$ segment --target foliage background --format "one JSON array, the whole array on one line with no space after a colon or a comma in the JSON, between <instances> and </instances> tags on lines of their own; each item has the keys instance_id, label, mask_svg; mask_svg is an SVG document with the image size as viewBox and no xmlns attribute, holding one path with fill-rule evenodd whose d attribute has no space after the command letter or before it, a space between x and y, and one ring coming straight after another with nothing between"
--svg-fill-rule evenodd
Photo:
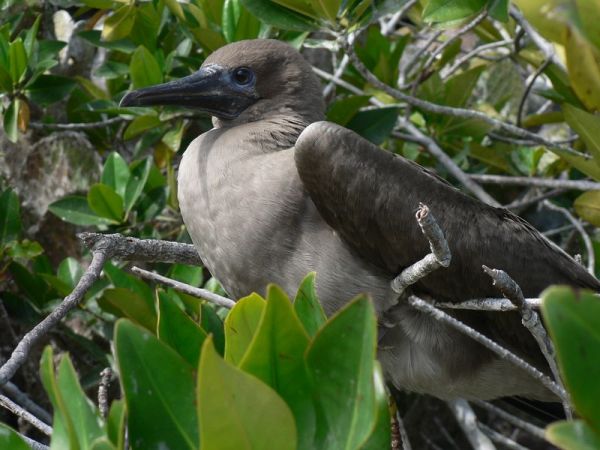
<instances>
[{"instance_id":1,"label":"foliage background","mask_svg":"<svg viewBox=\"0 0 600 450\"><path fill-rule=\"evenodd\" d=\"M595 226L600 224L600 185L567 183L600 180L600 33L600 4L596 1L521 1L515 2L535 31L526 30L506 0L411 1L199 0L180 2L173 0L139 1L88 0L2 1L0 27L0 89L3 125L0 152L0 357L7 358L21 335L37 323L73 289L89 262L90 254L79 246L75 233L84 230L121 233L137 237L189 241L178 212L176 189L177 164L189 141L211 127L209 118L173 108L118 108L125 91L188 75L198 68L207 54L227 43L247 38L274 37L301 49L323 79L328 119L349 127L384 148L436 170L441 176L458 185L454 166L464 175L501 175L509 177L485 189L498 202L519 213L571 253L580 253L592 270L599 245ZM129 274L121 263L113 262L106 265L104 275L90 290L81 306L45 338L57 353L69 351L83 389L94 397L102 369L114 364L110 349L116 317L127 317L148 330L156 330L155 292L151 286ZM417 448L467 446L444 404L436 400L404 394L400 403L411 439ZM383 84L430 103L479 112L542 137L542 141L508 133L487 121L457 113L448 115L401 101L377 83L368 83L346 56L336 39L359 30L354 49L362 62ZM150 268L179 280L224 294L216 279L199 266L155 264ZM38 373L41 345L13 381L38 402L49 406ZM176 298L179 306L198 321L220 323L227 311L202 304L183 294L160 291ZM485 420L524 445L543 448L543 444L515 431L500 419L483 414ZM39 433L2 411L1 421L43 440ZM516 186L516 176L547 180L543 185L530 181ZM453 165L431 150L437 144ZM224 338L217 331L212 340L218 348ZM118 397L117 382L110 396Z\"/></svg>"}]
</instances>

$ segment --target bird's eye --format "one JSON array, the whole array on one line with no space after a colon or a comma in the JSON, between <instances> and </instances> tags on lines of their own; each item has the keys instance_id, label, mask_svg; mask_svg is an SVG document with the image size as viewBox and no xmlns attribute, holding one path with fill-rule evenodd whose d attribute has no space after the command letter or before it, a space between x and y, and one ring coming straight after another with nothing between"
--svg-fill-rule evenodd
<instances>
[{"instance_id":1,"label":"bird's eye","mask_svg":"<svg viewBox=\"0 0 600 450\"><path fill-rule=\"evenodd\" d=\"M233 73L233 77L236 83L243 86L247 85L251 83L254 77L253 72L247 68L243 67L241 68L237 68Z\"/></svg>"}]
</instances>

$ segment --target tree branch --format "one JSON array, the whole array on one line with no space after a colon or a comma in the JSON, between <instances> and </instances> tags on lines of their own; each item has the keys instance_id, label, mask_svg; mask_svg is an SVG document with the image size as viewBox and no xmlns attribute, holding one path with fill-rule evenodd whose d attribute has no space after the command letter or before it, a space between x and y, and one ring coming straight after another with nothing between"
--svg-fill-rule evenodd
<instances>
[{"instance_id":1,"label":"tree branch","mask_svg":"<svg viewBox=\"0 0 600 450\"><path fill-rule=\"evenodd\" d=\"M600 183L586 180L572 180L552 179L529 177L513 176L478 174L466 174L471 179L486 184L510 185L521 186L532 186L549 188L572 189L584 191L593 190L600 190Z\"/></svg>"},{"instance_id":2,"label":"tree branch","mask_svg":"<svg viewBox=\"0 0 600 450\"><path fill-rule=\"evenodd\" d=\"M495 447L491 441L478 427L477 417L467 401L460 399L447 401L447 403L462 430L469 441L473 449L478 450L495 450Z\"/></svg>"},{"instance_id":3,"label":"tree branch","mask_svg":"<svg viewBox=\"0 0 600 450\"><path fill-rule=\"evenodd\" d=\"M0 394L0 406L2 406L17 416L21 418L32 425L37 429L43 433L48 436L52 436L52 428L29 412L18 405L5 396Z\"/></svg>"}]
</instances>

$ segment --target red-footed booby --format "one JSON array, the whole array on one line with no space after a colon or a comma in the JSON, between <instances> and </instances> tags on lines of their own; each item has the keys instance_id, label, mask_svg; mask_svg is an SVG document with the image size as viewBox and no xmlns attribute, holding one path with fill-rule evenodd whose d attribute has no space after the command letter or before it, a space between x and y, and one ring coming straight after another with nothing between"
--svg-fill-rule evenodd
<instances>
[{"instance_id":1,"label":"red-footed booby","mask_svg":"<svg viewBox=\"0 0 600 450\"><path fill-rule=\"evenodd\" d=\"M430 252L414 216L420 202L428 205L447 238L453 256L450 266L433 272L411 287L411 292L453 302L499 295L482 265L506 271L520 285L526 297L534 297L552 283L600 290L600 283L577 262L537 232L534 228L507 210L491 207L460 192L421 166L383 150L349 130L325 120L320 83L300 53L284 43L267 39L242 41L224 46L210 55L196 73L182 79L128 93L122 100L123 106L176 105L197 109L212 114L214 128L195 139L186 150L179 167L178 194L182 216L190 235L208 269L234 298L263 290L272 281L292 294L308 271L317 271L317 291L326 312L330 315L359 293L369 293L380 315L398 302L390 283L402 270ZM456 330L400 302L394 315L399 321L380 339L378 355L388 380L398 388L431 394L443 398L459 397L489 399L510 394L552 400L551 394L535 379ZM541 352L517 313L457 311L453 315L542 369L545 365Z\"/></svg>"}]
</instances>

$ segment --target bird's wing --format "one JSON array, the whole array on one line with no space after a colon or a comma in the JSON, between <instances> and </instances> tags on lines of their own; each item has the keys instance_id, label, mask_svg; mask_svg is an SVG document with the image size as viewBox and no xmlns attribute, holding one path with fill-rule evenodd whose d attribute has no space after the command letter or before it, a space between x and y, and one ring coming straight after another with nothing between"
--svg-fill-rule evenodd
<instances>
[{"instance_id":1,"label":"bird's wing","mask_svg":"<svg viewBox=\"0 0 600 450\"><path fill-rule=\"evenodd\" d=\"M330 122L315 122L303 131L295 144L295 160L301 180L323 218L361 257L389 272L391 277L429 253L429 246L414 217L420 201L428 206L445 234L452 253L452 261L448 269L439 269L421 280L414 288L439 300L454 301L498 295L489 278L481 269L482 265L504 270L519 283L526 296L536 296L548 285L558 283L600 290L600 283L572 258L545 238L526 222L504 209L491 207L467 196L419 165L381 149L349 130Z\"/></svg>"}]
</instances>

